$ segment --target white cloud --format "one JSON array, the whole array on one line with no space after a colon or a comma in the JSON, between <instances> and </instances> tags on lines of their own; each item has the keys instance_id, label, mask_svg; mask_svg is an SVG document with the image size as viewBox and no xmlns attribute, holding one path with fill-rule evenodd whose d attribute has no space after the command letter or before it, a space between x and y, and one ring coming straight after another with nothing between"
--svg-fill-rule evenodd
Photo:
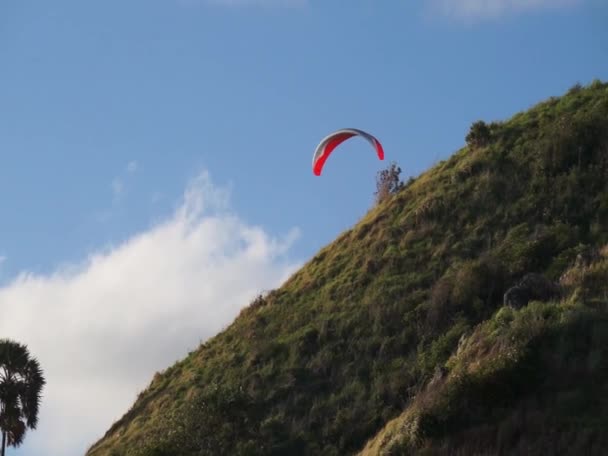
<instances>
[{"instance_id":1,"label":"white cloud","mask_svg":"<svg viewBox=\"0 0 608 456\"><path fill-rule=\"evenodd\" d=\"M126 169L128 173L133 173L138 170L138 165L137 161L133 160L132 159L127 165Z\"/></svg>"},{"instance_id":2,"label":"white cloud","mask_svg":"<svg viewBox=\"0 0 608 456\"><path fill-rule=\"evenodd\" d=\"M116 200L120 198L124 192L124 185L123 181L119 178L115 178L112 180L111 187L114 200Z\"/></svg>"},{"instance_id":3,"label":"white cloud","mask_svg":"<svg viewBox=\"0 0 608 456\"><path fill-rule=\"evenodd\" d=\"M27 344L32 354L39 359L47 377L38 430L28 432L24 449L16 453L62 456L80 455L129 408L136 396L150 381L154 372L165 368L230 323L238 313L259 291L278 287L300 265L287 261L286 254L299 233L294 230L281 239L274 238L261 228L249 225L229 210L228 191L215 187L204 172L191 183L174 213L161 223L112 248L96 252L79 265L59 269L49 275L21 274L0 290L0 334Z\"/></svg>"},{"instance_id":4,"label":"white cloud","mask_svg":"<svg viewBox=\"0 0 608 456\"><path fill-rule=\"evenodd\" d=\"M573 6L582 3L583 0L427 0L432 11L450 17L471 21L482 19L494 18L509 14L522 13L545 9L555 9Z\"/></svg>"},{"instance_id":5,"label":"white cloud","mask_svg":"<svg viewBox=\"0 0 608 456\"><path fill-rule=\"evenodd\" d=\"M127 192L127 184L130 178L129 175L132 175L138 170L138 161L132 160L125 166L124 171L120 174L124 177L117 176L112 179L110 186L112 197L111 207L97 211L94 215L95 219L100 222L107 222L113 217L114 213L118 206L123 200Z\"/></svg>"}]
</instances>

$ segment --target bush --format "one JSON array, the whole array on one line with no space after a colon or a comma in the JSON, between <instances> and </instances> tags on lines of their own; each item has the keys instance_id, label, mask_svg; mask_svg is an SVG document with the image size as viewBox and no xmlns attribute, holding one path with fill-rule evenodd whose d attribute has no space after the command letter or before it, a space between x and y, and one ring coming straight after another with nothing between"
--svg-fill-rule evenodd
<instances>
[{"instance_id":1,"label":"bush","mask_svg":"<svg viewBox=\"0 0 608 456\"><path fill-rule=\"evenodd\" d=\"M482 121L478 121L473 123L466 137L467 144L471 147L482 147L488 144L491 137L491 133L490 129L486 123Z\"/></svg>"},{"instance_id":2,"label":"bush","mask_svg":"<svg viewBox=\"0 0 608 456\"><path fill-rule=\"evenodd\" d=\"M582 91L583 87L581 84L581 83L578 82L572 86L568 91L567 93L570 94L574 94L578 93Z\"/></svg>"}]
</instances>

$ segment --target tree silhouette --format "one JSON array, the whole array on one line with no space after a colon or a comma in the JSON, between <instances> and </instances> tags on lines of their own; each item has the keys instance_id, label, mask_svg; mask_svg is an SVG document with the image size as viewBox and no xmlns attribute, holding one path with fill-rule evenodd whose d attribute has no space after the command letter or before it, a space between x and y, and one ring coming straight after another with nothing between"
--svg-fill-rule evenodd
<instances>
[{"instance_id":1,"label":"tree silhouette","mask_svg":"<svg viewBox=\"0 0 608 456\"><path fill-rule=\"evenodd\" d=\"M23 443L27 427L35 430L38 420L38 414L41 397L41 392L45 382L41 368L37 360L30 355L26 345L7 339L0 339L0 429L2 436L1 456L5 456L6 445L16 447Z\"/></svg>"}]
</instances>

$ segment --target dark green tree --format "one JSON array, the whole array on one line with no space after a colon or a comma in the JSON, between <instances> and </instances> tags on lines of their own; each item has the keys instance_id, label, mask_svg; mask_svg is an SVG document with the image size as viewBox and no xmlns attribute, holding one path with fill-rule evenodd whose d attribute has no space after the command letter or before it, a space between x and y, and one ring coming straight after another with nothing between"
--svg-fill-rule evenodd
<instances>
[{"instance_id":1,"label":"dark green tree","mask_svg":"<svg viewBox=\"0 0 608 456\"><path fill-rule=\"evenodd\" d=\"M581 83L578 82L572 86L568 91L568 94L575 94L581 92L583 89L583 85L582 87Z\"/></svg>"},{"instance_id":2,"label":"dark green tree","mask_svg":"<svg viewBox=\"0 0 608 456\"><path fill-rule=\"evenodd\" d=\"M2 436L1 456L5 456L6 445L16 447L23 443L27 427L35 429L38 422L38 414L41 398L41 394L45 381L39 362L31 356L26 345L7 339L0 339L0 429Z\"/></svg>"},{"instance_id":3,"label":"dark green tree","mask_svg":"<svg viewBox=\"0 0 608 456\"><path fill-rule=\"evenodd\" d=\"M473 123L470 128L469 132L466 137L466 141L469 146L474 147L482 147L488 144L490 140L491 135L491 131L489 127L485 122L480 120Z\"/></svg>"},{"instance_id":4,"label":"dark green tree","mask_svg":"<svg viewBox=\"0 0 608 456\"><path fill-rule=\"evenodd\" d=\"M377 191L375 192L376 202L378 204L383 201L392 194L397 192L404 187L404 183L400 179L401 168L393 161L387 168L378 172L376 181Z\"/></svg>"}]
</instances>

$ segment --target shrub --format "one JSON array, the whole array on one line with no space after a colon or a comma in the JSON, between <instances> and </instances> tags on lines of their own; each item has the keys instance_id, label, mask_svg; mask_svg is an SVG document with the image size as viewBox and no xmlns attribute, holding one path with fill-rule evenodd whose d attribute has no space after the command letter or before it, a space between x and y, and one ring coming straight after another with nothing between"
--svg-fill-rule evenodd
<instances>
[{"instance_id":1,"label":"shrub","mask_svg":"<svg viewBox=\"0 0 608 456\"><path fill-rule=\"evenodd\" d=\"M490 140L491 134L490 129L485 122L480 120L473 123L466 137L467 144L471 147L482 147L488 144Z\"/></svg>"}]
</instances>

